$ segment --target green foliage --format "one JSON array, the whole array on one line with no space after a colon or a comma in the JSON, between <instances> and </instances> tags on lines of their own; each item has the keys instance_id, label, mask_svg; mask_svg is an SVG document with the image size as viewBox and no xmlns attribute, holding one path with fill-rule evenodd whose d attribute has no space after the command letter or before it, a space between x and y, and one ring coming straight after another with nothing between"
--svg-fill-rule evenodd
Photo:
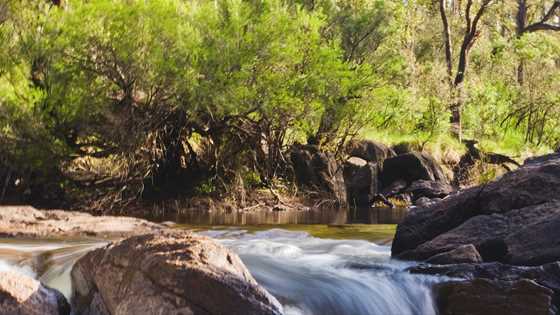
<instances>
[{"instance_id":1,"label":"green foliage","mask_svg":"<svg viewBox=\"0 0 560 315\"><path fill-rule=\"evenodd\" d=\"M90 157L114 163L119 170L111 172L120 198L134 186L140 192L149 184L159 193L167 190L162 181L171 187L185 184L211 194L239 175L248 186L271 185L276 177L287 175L285 150L293 143L315 139L326 149L338 150L349 139L360 134L394 143L405 141L421 146L462 151L462 146L448 136L450 103L453 95L447 79L439 14L432 1L350 0L323 1L159 0L70 0L60 9L47 1L13 0L0 3L0 172L8 166L21 172L60 173L61 167ZM517 155L546 150L560 143L559 33L555 32L534 32L519 36L515 32L515 6L504 2L489 8L475 45L471 46L468 73L464 86L463 126L467 137L478 139L484 148ZM464 17L449 11L454 58L460 47ZM528 18L537 20L547 1L535 3ZM521 64L524 70L525 84L517 82L516 73Z\"/></svg>"}]
</instances>

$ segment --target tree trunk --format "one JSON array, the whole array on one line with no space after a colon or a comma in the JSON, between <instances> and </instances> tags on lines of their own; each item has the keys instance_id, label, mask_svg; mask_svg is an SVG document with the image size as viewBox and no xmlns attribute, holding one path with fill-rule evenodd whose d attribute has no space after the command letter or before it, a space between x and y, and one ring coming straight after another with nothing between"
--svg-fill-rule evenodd
<instances>
[{"instance_id":1,"label":"tree trunk","mask_svg":"<svg viewBox=\"0 0 560 315\"><path fill-rule=\"evenodd\" d=\"M451 114L450 121L450 129L451 135L458 139L460 141L462 141L462 108L464 103L463 94L463 90L462 85L458 85L460 86L455 86L453 92L452 90L453 96L452 103L450 107Z\"/></svg>"},{"instance_id":2,"label":"tree trunk","mask_svg":"<svg viewBox=\"0 0 560 315\"><path fill-rule=\"evenodd\" d=\"M526 0L518 0L518 9L516 17L516 36L518 39L522 37L526 27L527 17L527 7ZM524 82L524 60L521 59L517 67L517 80L519 85L522 86Z\"/></svg>"},{"instance_id":3,"label":"tree trunk","mask_svg":"<svg viewBox=\"0 0 560 315\"><path fill-rule=\"evenodd\" d=\"M442 20L443 28L443 37L445 49L445 57L447 70L448 80L451 86L452 70L452 51L450 35L450 30L446 12L445 9L445 0L440 0L439 5L440 15Z\"/></svg>"}]
</instances>

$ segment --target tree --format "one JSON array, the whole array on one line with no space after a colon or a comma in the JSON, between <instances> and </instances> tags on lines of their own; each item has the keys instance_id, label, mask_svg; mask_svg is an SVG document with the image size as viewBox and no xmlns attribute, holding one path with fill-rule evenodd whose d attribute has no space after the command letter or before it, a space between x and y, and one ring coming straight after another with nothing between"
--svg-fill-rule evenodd
<instances>
[{"instance_id":1,"label":"tree","mask_svg":"<svg viewBox=\"0 0 560 315\"><path fill-rule=\"evenodd\" d=\"M461 112L464 101L463 85L468 67L469 55L470 50L480 35L479 24L481 19L493 0L483 0L477 10L473 9L473 0L467 0L464 15L465 20L464 29L464 34L460 48L454 79L451 79L453 75L452 71L453 67L452 41L450 34L450 28L446 10L446 0L439 0L439 10L443 28L443 39L445 47L445 56L451 91L452 99L450 107L451 115L450 121L452 134L460 140L462 136Z\"/></svg>"},{"instance_id":2,"label":"tree","mask_svg":"<svg viewBox=\"0 0 560 315\"><path fill-rule=\"evenodd\" d=\"M524 34L542 31L560 31L560 24L556 20L556 25L553 21L555 17L558 19L560 12L560 1L556 0L552 3L548 9L542 8L544 10L535 10L537 11L544 12L539 20L529 24L528 17L528 11L529 7L526 0L517 0L516 29L516 36L519 40ZM522 59L517 66L517 78L519 85L523 85L524 81L524 73L525 63Z\"/></svg>"}]
</instances>

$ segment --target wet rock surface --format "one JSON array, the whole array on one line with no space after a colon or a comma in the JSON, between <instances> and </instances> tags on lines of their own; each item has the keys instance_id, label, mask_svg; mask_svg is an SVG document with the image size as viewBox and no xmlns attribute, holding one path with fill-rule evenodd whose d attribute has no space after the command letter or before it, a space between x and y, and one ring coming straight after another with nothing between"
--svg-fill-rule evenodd
<instances>
[{"instance_id":1,"label":"wet rock surface","mask_svg":"<svg viewBox=\"0 0 560 315\"><path fill-rule=\"evenodd\" d=\"M59 292L43 285L38 281L24 275L17 273L0 272L0 315L70 315L70 307L64 296Z\"/></svg>"},{"instance_id":2,"label":"wet rock surface","mask_svg":"<svg viewBox=\"0 0 560 315\"><path fill-rule=\"evenodd\" d=\"M74 292L72 302L73 310L81 314L109 314L113 315L152 314L282 314L282 308L276 299L257 283L236 254L209 238L185 232L164 232L133 237L90 252L76 263L71 273Z\"/></svg>"}]
</instances>

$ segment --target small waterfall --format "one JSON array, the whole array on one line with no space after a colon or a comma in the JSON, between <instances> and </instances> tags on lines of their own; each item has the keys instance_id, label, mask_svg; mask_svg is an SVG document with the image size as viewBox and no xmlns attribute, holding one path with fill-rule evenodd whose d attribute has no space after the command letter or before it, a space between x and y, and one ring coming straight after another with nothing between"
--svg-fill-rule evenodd
<instances>
[{"instance_id":1,"label":"small waterfall","mask_svg":"<svg viewBox=\"0 0 560 315\"><path fill-rule=\"evenodd\" d=\"M430 287L442 278L419 275L411 275L404 270L414 264L390 260L390 247L357 240L336 240L315 238L304 232L293 232L277 229L253 233L237 229L207 231L200 233L216 238L226 246L238 253L257 281L269 290L283 304L287 315L365 315L369 314L386 315L436 315ZM30 275L38 278L48 285L59 290L68 297L71 293L70 272L73 263L80 257L89 251L107 243L100 241L74 241L68 242L36 241L17 241L6 239L0 239L0 271L8 269Z\"/></svg>"},{"instance_id":2,"label":"small waterfall","mask_svg":"<svg viewBox=\"0 0 560 315\"><path fill-rule=\"evenodd\" d=\"M66 297L70 297L71 293L71 287L70 274L72 266L77 260L88 252L98 247L104 246L107 242L97 241L69 241L31 240L25 241L6 239L0 239L0 271L13 271L23 273L38 279L44 283L62 292Z\"/></svg>"},{"instance_id":3,"label":"small waterfall","mask_svg":"<svg viewBox=\"0 0 560 315\"><path fill-rule=\"evenodd\" d=\"M204 233L219 240L238 253L255 278L284 304L287 314L352 315L360 314L395 315L436 314L431 293L431 286L442 279L434 277L408 274L405 269L413 264L390 260L390 248L359 240L333 240L310 237L307 233L274 229L253 234L238 230L222 231L209 231Z\"/></svg>"}]
</instances>

